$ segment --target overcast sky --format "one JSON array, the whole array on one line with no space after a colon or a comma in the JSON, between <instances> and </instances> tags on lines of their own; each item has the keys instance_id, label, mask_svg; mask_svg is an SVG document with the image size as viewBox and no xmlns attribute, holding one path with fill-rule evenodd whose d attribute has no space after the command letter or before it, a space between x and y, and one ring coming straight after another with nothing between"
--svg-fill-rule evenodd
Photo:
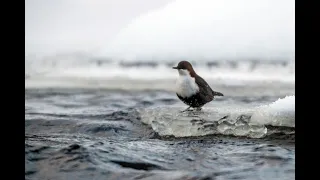
<instances>
[{"instance_id":1,"label":"overcast sky","mask_svg":"<svg viewBox=\"0 0 320 180\"><path fill-rule=\"evenodd\" d=\"M149 11L162 7L172 0L25 0L25 30L26 54L31 53L50 53L62 50L66 51L79 49L82 50L87 48L89 52L92 49L98 48L107 44L106 42L135 18L140 15Z\"/></svg>"},{"instance_id":2,"label":"overcast sky","mask_svg":"<svg viewBox=\"0 0 320 180\"><path fill-rule=\"evenodd\" d=\"M102 52L107 56L113 54L113 58L128 59L149 59L154 58L163 59L167 57L188 58L197 58L201 57L216 58L229 57L233 58L244 57L254 57L277 58L281 56L288 58L294 57L295 15L295 10L294 0L160 0L26 0L26 54L35 53L39 55L78 51L94 53Z\"/></svg>"}]
</instances>

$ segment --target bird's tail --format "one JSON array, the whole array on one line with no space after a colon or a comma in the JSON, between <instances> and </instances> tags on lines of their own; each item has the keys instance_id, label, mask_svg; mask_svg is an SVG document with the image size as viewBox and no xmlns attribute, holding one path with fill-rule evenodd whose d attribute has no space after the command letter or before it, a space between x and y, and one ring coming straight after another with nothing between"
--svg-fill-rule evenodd
<instances>
[{"instance_id":1,"label":"bird's tail","mask_svg":"<svg viewBox=\"0 0 320 180\"><path fill-rule=\"evenodd\" d=\"M222 93L214 91L214 96L224 96Z\"/></svg>"}]
</instances>

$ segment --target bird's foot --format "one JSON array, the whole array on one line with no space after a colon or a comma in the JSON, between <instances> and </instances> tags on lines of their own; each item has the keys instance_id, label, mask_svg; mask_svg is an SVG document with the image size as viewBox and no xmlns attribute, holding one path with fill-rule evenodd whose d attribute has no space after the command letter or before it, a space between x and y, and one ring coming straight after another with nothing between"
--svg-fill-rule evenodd
<instances>
[{"instance_id":1,"label":"bird's foot","mask_svg":"<svg viewBox=\"0 0 320 180\"><path fill-rule=\"evenodd\" d=\"M193 111L201 111L202 109L203 108L199 107L191 109L191 107L188 107L188 108L182 111L179 112Z\"/></svg>"},{"instance_id":2,"label":"bird's foot","mask_svg":"<svg viewBox=\"0 0 320 180\"><path fill-rule=\"evenodd\" d=\"M189 107L184 110L180 111L180 112L193 111L189 109L192 107L191 106Z\"/></svg>"}]
</instances>

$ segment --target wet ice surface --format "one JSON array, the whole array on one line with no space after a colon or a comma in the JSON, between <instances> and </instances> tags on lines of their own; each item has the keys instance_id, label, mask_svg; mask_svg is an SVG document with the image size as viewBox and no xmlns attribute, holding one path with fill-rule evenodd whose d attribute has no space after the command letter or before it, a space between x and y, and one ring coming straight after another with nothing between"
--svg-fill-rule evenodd
<instances>
[{"instance_id":1,"label":"wet ice surface","mask_svg":"<svg viewBox=\"0 0 320 180\"><path fill-rule=\"evenodd\" d=\"M285 96L226 96L211 103L200 112L193 112L179 113L186 107L180 103L173 92L157 91L139 91L135 92L103 90L59 89L46 89L40 90L30 89L25 91L25 162L26 168L25 173L26 179L150 179L291 179L295 178L295 137L294 120L290 119L280 120L288 122L285 126L273 126L266 124L250 125L251 118L257 107L274 102Z\"/></svg>"}]
</instances>

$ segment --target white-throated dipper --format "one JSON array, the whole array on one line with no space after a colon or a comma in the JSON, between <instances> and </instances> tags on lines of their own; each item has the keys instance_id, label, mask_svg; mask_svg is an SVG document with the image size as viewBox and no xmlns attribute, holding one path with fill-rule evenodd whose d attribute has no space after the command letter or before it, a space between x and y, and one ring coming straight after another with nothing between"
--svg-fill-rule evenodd
<instances>
[{"instance_id":1,"label":"white-throated dipper","mask_svg":"<svg viewBox=\"0 0 320 180\"><path fill-rule=\"evenodd\" d=\"M173 69L177 69L179 73L179 77L176 83L176 93L179 99L187 105L189 106L188 108L183 111L188 111L191 107L196 109L201 110L202 105L203 106L214 99L214 96L224 96L223 94L219 92L213 91L206 81L195 72L191 64L187 61L180 61L177 67L173 67Z\"/></svg>"}]
</instances>

